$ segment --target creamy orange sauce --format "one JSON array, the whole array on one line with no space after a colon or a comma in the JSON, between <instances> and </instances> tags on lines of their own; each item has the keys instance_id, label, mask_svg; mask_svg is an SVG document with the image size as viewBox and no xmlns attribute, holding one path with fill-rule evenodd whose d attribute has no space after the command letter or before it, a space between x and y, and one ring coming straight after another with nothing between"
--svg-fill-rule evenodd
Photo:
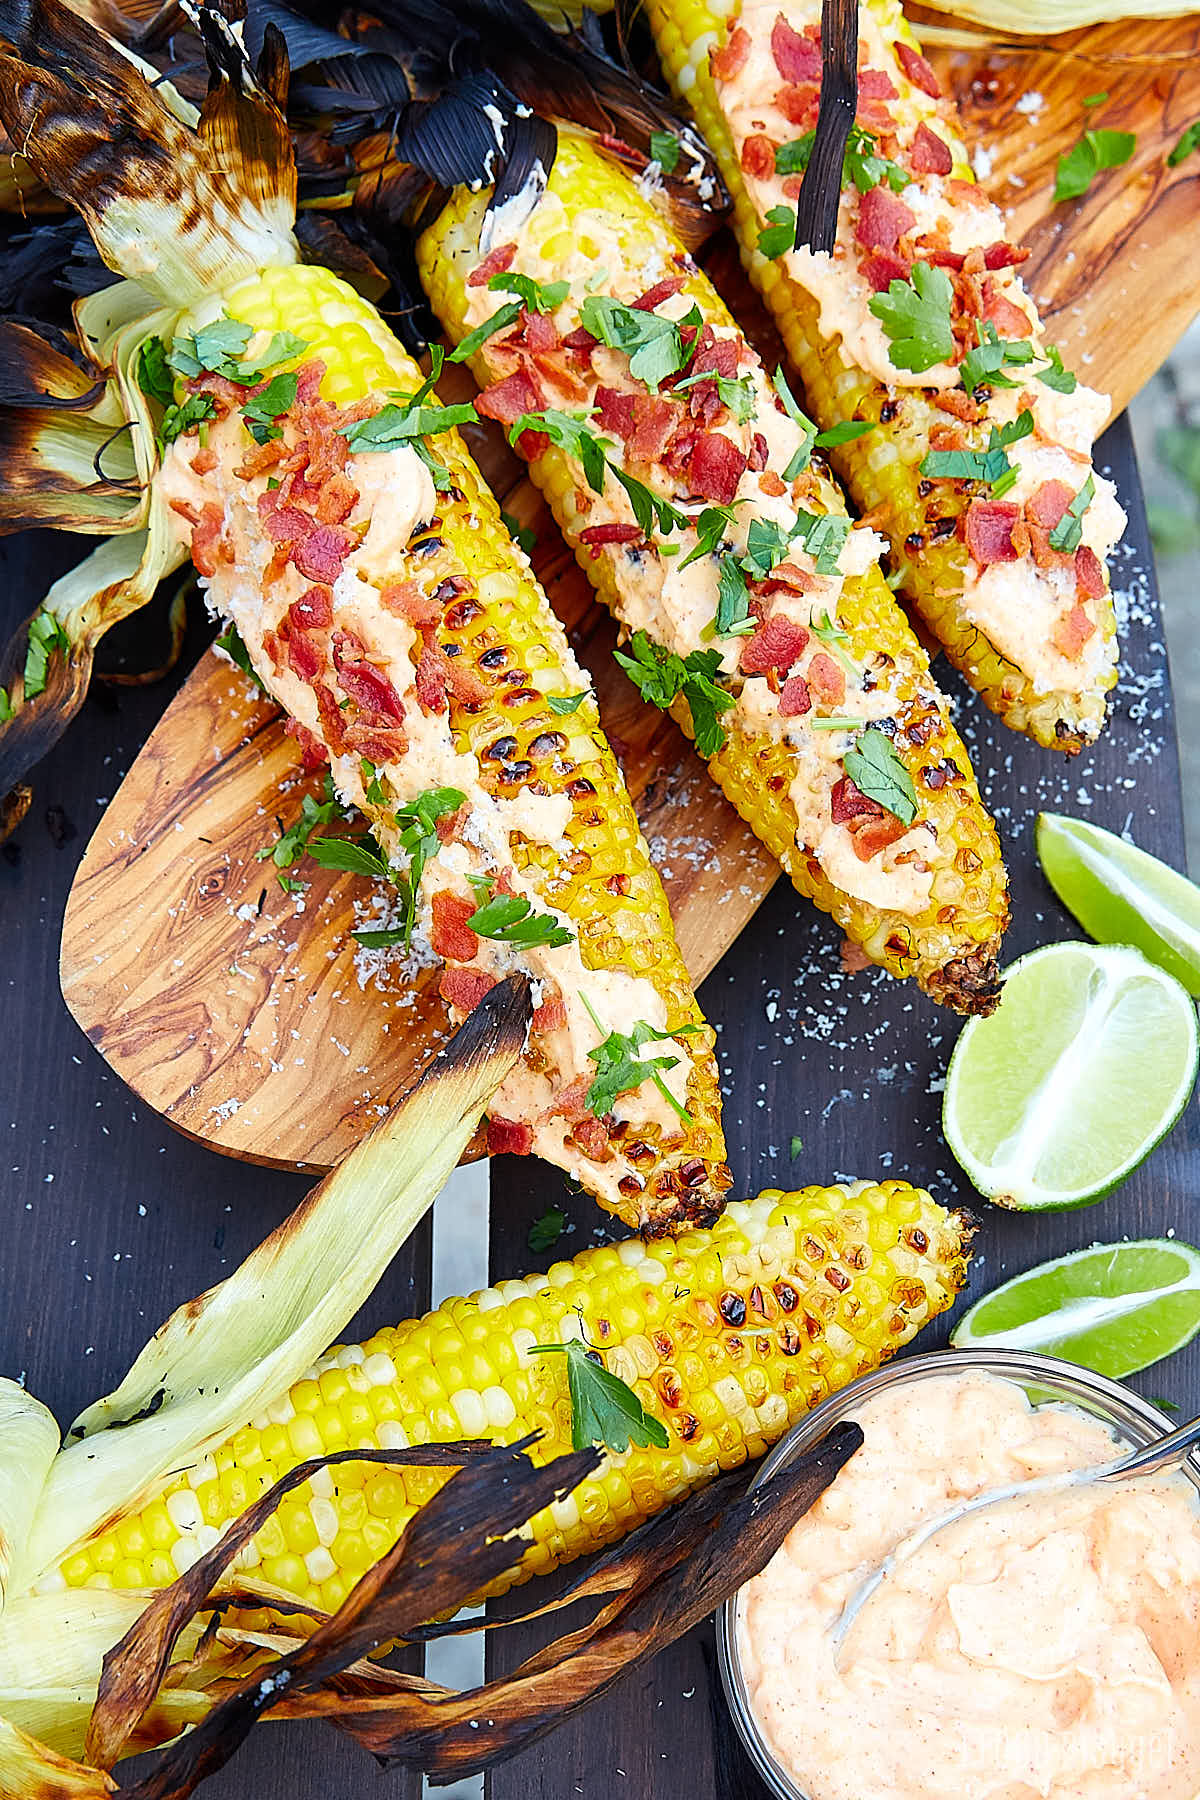
<instances>
[{"instance_id":1,"label":"creamy orange sauce","mask_svg":"<svg viewBox=\"0 0 1200 1800\"><path fill-rule=\"evenodd\" d=\"M1031 1407L1019 1386L992 1376L972 1373L929 1378L877 1394L854 1412L867 1441L738 1600L737 1638L752 1708L772 1753L810 1800L1193 1800L1200 1789L1200 1517L1195 1486L1181 1474L1101 1485L996 1505L947 1527L898 1564L836 1645L829 1631L856 1587L914 1528L987 1489L1112 1460L1122 1448L1098 1422L1070 1406Z\"/></svg>"}]
</instances>

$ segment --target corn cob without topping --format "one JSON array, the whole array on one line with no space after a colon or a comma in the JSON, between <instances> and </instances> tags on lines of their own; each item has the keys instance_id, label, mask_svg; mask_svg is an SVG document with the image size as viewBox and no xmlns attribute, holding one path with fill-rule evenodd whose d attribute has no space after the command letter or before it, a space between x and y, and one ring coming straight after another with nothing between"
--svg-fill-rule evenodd
<instances>
[{"instance_id":1,"label":"corn cob without topping","mask_svg":"<svg viewBox=\"0 0 1200 1800\"><path fill-rule=\"evenodd\" d=\"M669 318L696 307L709 335L737 342L738 375L752 386L756 413L735 428L739 444L761 424L767 474L762 489L750 470L737 486L740 509L726 539L691 570L695 589L682 610L658 599L674 544L680 566L697 539L694 530L646 539L639 536L631 504L611 474L600 496L592 491L576 455L530 430L518 442L582 566L619 621L683 657L715 644L721 657L720 678L743 702L721 716L723 744L701 743L717 781L806 896L831 913L850 938L896 975L913 975L932 995L968 1012L994 1005L996 953L1007 916L1006 882L994 827L983 806L964 750L929 674L928 662L880 575L870 534L851 536L855 574L823 580L807 550L789 550L766 594L793 579L807 594L769 602L772 609L798 608L808 625L826 613L835 641L815 635L788 667L768 668L766 679L742 681L746 636L723 639L706 630L716 606L718 567L731 542L744 546L752 519L774 525L782 506L845 519L845 505L834 483L814 464L790 484L781 477L803 439L714 289L633 182L584 138L563 128L547 191L513 244L481 256L479 238L485 199L461 189L418 244L419 266L436 312L456 343L511 296L491 293L476 271L529 276L542 283L572 282L568 297L552 309L550 338L572 340L589 291L631 303L659 284L676 287L653 310ZM870 803L863 809L882 830L883 847L851 835L841 757L854 741L853 731L826 730L814 720L850 713L852 726L892 713L891 743L913 780L918 826L893 853L888 846L904 829ZM628 362L613 350L601 351L599 375L576 355L559 383L553 345L525 359L550 406L573 411L592 406L608 381L628 379ZM608 430L610 462L659 494L700 507L693 464L681 471L654 462ZM481 385L503 397L524 325L489 336L469 359ZM791 668L807 711L784 717L781 709L795 689ZM691 731L693 713L681 695L671 711ZM720 409L714 417L727 446L732 415ZM502 412L489 392L479 410ZM549 321L533 320L542 343ZM610 531L633 541L604 542Z\"/></svg>"},{"instance_id":2,"label":"corn cob without topping","mask_svg":"<svg viewBox=\"0 0 1200 1800\"><path fill-rule=\"evenodd\" d=\"M760 1194L758 1199L730 1205L712 1230L646 1244L637 1239L589 1251L524 1280L507 1281L326 1356L277 1403L116 1526L74 1549L42 1586L159 1588L187 1568L260 1493L304 1458L347 1447L394 1448L480 1435L504 1444L540 1430L535 1456L548 1459L571 1448L572 1422L563 1357L531 1355L531 1346L584 1338L670 1433L670 1446L609 1454L601 1473L533 1521L533 1541L517 1578L540 1574L617 1538L690 1488L759 1454L833 1391L890 1357L950 1303L964 1280L969 1226L905 1182ZM288 1496L243 1559L242 1570L321 1609L333 1610L445 1477L433 1471L339 1464Z\"/></svg>"},{"instance_id":3,"label":"corn cob without topping","mask_svg":"<svg viewBox=\"0 0 1200 1800\"><path fill-rule=\"evenodd\" d=\"M854 502L887 533L901 586L950 657L999 717L1045 746L1072 751L1097 738L1116 676L1117 644L1105 559L1125 524L1110 484L1091 470L1090 445L1109 414L1106 398L1083 387L1050 389L1024 361L1000 370L1010 387L983 381L967 393L956 366L990 329L1054 380L1035 306L1013 271L1027 253L1006 243L1003 217L975 188L956 112L939 87L896 0L868 0L860 8L860 127L875 141L860 146L892 160L900 201L919 217L909 225L891 202L860 196L847 177L833 260L804 253L764 255L759 238L775 205L794 222L799 176L778 171L774 153L814 129L819 95L819 0L733 0L650 0L648 15L666 74L714 150L734 203L734 225L744 266L773 313L814 417L824 427L850 417L874 422L873 433L830 451ZM942 260L954 283L954 356L940 367L901 372L866 306L872 294L907 278L909 265ZM921 465L931 448L984 450L992 429L1012 422L1026 408L1035 430L1011 455L1024 474L1002 499L985 481L923 477ZM1091 477L1096 493L1067 552L1057 554L1046 538ZM888 177L869 192L892 195Z\"/></svg>"}]
</instances>

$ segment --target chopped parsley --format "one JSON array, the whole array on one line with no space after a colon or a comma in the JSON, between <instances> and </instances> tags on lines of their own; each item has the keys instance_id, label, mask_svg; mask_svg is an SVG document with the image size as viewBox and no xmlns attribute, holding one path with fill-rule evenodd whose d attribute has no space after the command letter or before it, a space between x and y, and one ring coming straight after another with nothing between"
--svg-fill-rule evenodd
<instances>
[{"instance_id":1,"label":"chopped parsley","mask_svg":"<svg viewBox=\"0 0 1200 1800\"><path fill-rule=\"evenodd\" d=\"M705 757L713 756L725 743L725 733L719 721L720 714L734 704L734 696L721 687L715 679L722 659L718 650L693 651L685 660L655 644L644 631L636 631L630 643L632 655L616 650L615 657L631 678L643 698L665 711L681 693L689 708L697 750Z\"/></svg>"},{"instance_id":2,"label":"chopped parsley","mask_svg":"<svg viewBox=\"0 0 1200 1800\"><path fill-rule=\"evenodd\" d=\"M1073 147L1058 157L1054 197L1055 203L1083 196L1100 171L1121 166L1128 162L1136 146L1136 137L1133 133L1104 129L1086 130Z\"/></svg>"},{"instance_id":3,"label":"chopped parsley","mask_svg":"<svg viewBox=\"0 0 1200 1800\"><path fill-rule=\"evenodd\" d=\"M990 484L995 495L1007 491L1016 480L1016 472L1006 453L1008 447L1032 434L1034 427L1032 411L1025 409L1010 423L999 428L991 427L986 449L929 451L920 465L920 475L934 479L971 479Z\"/></svg>"},{"instance_id":4,"label":"chopped parsley","mask_svg":"<svg viewBox=\"0 0 1200 1800\"><path fill-rule=\"evenodd\" d=\"M846 774L866 797L873 800L906 825L911 825L917 816L918 804L911 775L886 734L876 728L867 728L860 733L854 745L843 758L843 766Z\"/></svg>"},{"instance_id":5,"label":"chopped parsley","mask_svg":"<svg viewBox=\"0 0 1200 1800\"><path fill-rule=\"evenodd\" d=\"M277 374L251 397L241 409L242 416L251 435L259 445L282 436L282 429L275 421L295 404L299 378L293 371Z\"/></svg>"},{"instance_id":6,"label":"chopped parsley","mask_svg":"<svg viewBox=\"0 0 1200 1800\"><path fill-rule=\"evenodd\" d=\"M941 363L953 361L956 346L951 323L952 284L945 269L917 261L908 280L892 279L886 293L876 293L869 301L870 312L879 319L891 343L890 359L895 367L919 373Z\"/></svg>"},{"instance_id":7,"label":"chopped parsley","mask_svg":"<svg viewBox=\"0 0 1200 1800\"><path fill-rule=\"evenodd\" d=\"M33 615L28 628L28 642L23 671L23 691L26 702L44 692L47 684L49 664L56 651L69 652L71 640L57 618L44 607Z\"/></svg>"},{"instance_id":8,"label":"chopped parsley","mask_svg":"<svg viewBox=\"0 0 1200 1800\"><path fill-rule=\"evenodd\" d=\"M960 366L963 387L971 394L981 386L1012 388L1021 385L1002 372L1006 365L1026 366L1034 359L1035 349L1028 339L1002 340L991 321L978 321L976 328L978 341L977 346L965 355Z\"/></svg>"},{"instance_id":9,"label":"chopped parsley","mask_svg":"<svg viewBox=\"0 0 1200 1800\"><path fill-rule=\"evenodd\" d=\"M411 942L420 883L427 860L439 847L436 825L440 817L453 813L465 804L466 795L453 787L437 787L425 790L412 801L396 809L394 819L400 830L399 846L409 857L407 872L399 885L403 893L405 912L402 940L406 948ZM366 791L368 802L377 803L372 789L376 790L380 800L384 798L372 765L364 760L363 772L370 770L372 780ZM395 875L390 868L385 870L387 880L396 881Z\"/></svg>"},{"instance_id":10,"label":"chopped parsley","mask_svg":"<svg viewBox=\"0 0 1200 1800\"><path fill-rule=\"evenodd\" d=\"M609 471L628 495L636 521L648 540L656 527L662 533L687 529L692 521L664 497L658 494L614 464L608 464Z\"/></svg>"},{"instance_id":11,"label":"chopped parsley","mask_svg":"<svg viewBox=\"0 0 1200 1800\"><path fill-rule=\"evenodd\" d=\"M161 337L155 335L146 339L139 348L136 372L137 383L142 392L165 407L172 405L174 394L174 381L166 359L166 349Z\"/></svg>"},{"instance_id":12,"label":"chopped parsley","mask_svg":"<svg viewBox=\"0 0 1200 1800\"><path fill-rule=\"evenodd\" d=\"M364 875L370 878L394 883L396 878L374 838L368 833L359 839L352 839L328 836L310 839L307 846L308 853L318 865L327 869Z\"/></svg>"},{"instance_id":13,"label":"chopped parsley","mask_svg":"<svg viewBox=\"0 0 1200 1800\"><path fill-rule=\"evenodd\" d=\"M749 591L746 578L734 554L726 554L720 561L718 588L718 605L715 617L715 631L722 636L750 634L755 628L755 622L749 611Z\"/></svg>"},{"instance_id":14,"label":"chopped parsley","mask_svg":"<svg viewBox=\"0 0 1200 1800\"><path fill-rule=\"evenodd\" d=\"M692 523L696 534L696 543L680 565L681 570L706 555L714 554L734 522L734 507L742 502L735 501L731 506L714 505L706 506Z\"/></svg>"},{"instance_id":15,"label":"chopped parsley","mask_svg":"<svg viewBox=\"0 0 1200 1800\"><path fill-rule=\"evenodd\" d=\"M1080 545L1082 538L1082 519L1095 494L1095 479L1090 473L1083 486L1075 496L1060 520L1050 531L1049 542L1052 549L1062 552L1074 552Z\"/></svg>"},{"instance_id":16,"label":"chopped parsley","mask_svg":"<svg viewBox=\"0 0 1200 1800\"><path fill-rule=\"evenodd\" d=\"M790 1159L794 1161L798 1156L803 1148L803 1141L801 1137L797 1135L792 1135L789 1141L789 1153Z\"/></svg>"},{"instance_id":17,"label":"chopped parsley","mask_svg":"<svg viewBox=\"0 0 1200 1800\"><path fill-rule=\"evenodd\" d=\"M819 433L815 440L816 448L834 448L862 437L876 428L875 422L860 420L844 420Z\"/></svg>"},{"instance_id":18,"label":"chopped parsley","mask_svg":"<svg viewBox=\"0 0 1200 1800\"><path fill-rule=\"evenodd\" d=\"M632 1388L604 1367L597 1351L590 1351L584 1343L573 1339L570 1343L531 1345L530 1355L566 1354L572 1417L572 1446L579 1451L599 1443L618 1453L626 1452L631 1442L644 1447L668 1448L669 1436L661 1422L646 1413Z\"/></svg>"},{"instance_id":19,"label":"chopped parsley","mask_svg":"<svg viewBox=\"0 0 1200 1800\"><path fill-rule=\"evenodd\" d=\"M8 691L0 687L0 724L8 722L16 715Z\"/></svg>"},{"instance_id":20,"label":"chopped parsley","mask_svg":"<svg viewBox=\"0 0 1200 1800\"><path fill-rule=\"evenodd\" d=\"M245 644L236 627L231 624L215 639L215 647L222 651L261 691L266 692L265 684L261 680L254 668Z\"/></svg>"},{"instance_id":21,"label":"chopped parsley","mask_svg":"<svg viewBox=\"0 0 1200 1800\"><path fill-rule=\"evenodd\" d=\"M1049 359L1049 368L1034 371L1036 378L1045 385L1059 392L1066 394L1074 393L1078 384L1076 374L1064 368L1060 351L1055 346L1047 346L1045 353Z\"/></svg>"},{"instance_id":22,"label":"chopped parsley","mask_svg":"<svg viewBox=\"0 0 1200 1800\"><path fill-rule=\"evenodd\" d=\"M877 138L855 124L851 128L843 159L842 187L853 185L863 194L884 182L897 194L914 179L902 166L879 153ZM815 129L776 148L775 155L776 174L785 177L804 173L808 167L816 137Z\"/></svg>"},{"instance_id":23,"label":"chopped parsley","mask_svg":"<svg viewBox=\"0 0 1200 1800\"><path fill-rule=\"evenodd\" d=\"M565 280L544 284L527 275L514 272L503 272L492 276L487 283L489 290L514 292L529 312L547 313L553 311L566 300L571 285Z\"/></svg>"},{"instance_id":24,"label":"chopped parsley","mask_svg":"<svg viewBox=\"0 0 1200 1800\"><path fill-rule=\"evenodd\" d=\"M286 331L273 334L264 352L252 362L241 361L254 334L253 328L243 322L223 317L189 334L176 336L166 354L166 363L174 373L185 379L196 379L205 373L212 373L244 386L256 386L268 370L302 353L308 346L306 341Z\"/></svg>"},{"instance_id":25,"label":"chopped parsley","mask_svg":"<svg viewBox=\"0 0 1200 1800\"><path fill-rule=\"evenodd\" d=\"M316 801L311 794L305 794L302 799L300 815L293 825L286 830L280 827L280 836L273 845L263 846L255 853L258 861L271 860L278 871L290 867L306 853L313 834L318 828L328 824L338 815L341 809L336 799L332 797L323 804ZM284 880L281 874L279 878L282 886Z\"/></svg>"},{"instance_id":26,"label":"chopped parsley","mask_svg":"<svg viewBox=\"0 0 1200 1800\"><path fill-rule=\"evenodd\" d=\"M758 246L761 253L770 260L776 260L794 247L796 227L796 211L782 203L769 209L766 216L767 222L759 231Z\"/></svg>"},{"instance_id":27,"label":"chopped parsley","mask_svg":"<svg viewBox=\"0 0 1200 1800\"><path fill-rule=\"evenodd\" d=\"M681 328L684 324L698 327L703 323L697 308L692 308L684 320L677 321L660 317L657 313L631 307L609 296L589 295L580 307L580 324L603 344L628 355L630 374L652 391L657 391L663 381L687 367L698 340L698 328L688 343L684 341Z\"/></svg>"},{"instance_id":28,"label":"chopped parsley","mask_svg":"<svg viewBox=\"0 0 1200 1800\"><path fill-rule=\"evenodd\" d=\"M562 1235L566 1222L566 1217L560 1208L551 1208L532 1224L527 1235L527 1246L532 1253L540 1254L554 1246Z\"/></svg>"},{"instance_id":29,"label":"chopped parsley","mask_svg":"<svg viewBox=\"0 0 1200 1800\"><path fill-rule=\"evenodd\" d=\"M350 934L362 947L370 949L381 949L394 947L407 942L409 934L407 926L355 930Z\"/></svg>"},{"instance_id":30,"label":"chopped parsley","mask_svg":"<svg viewBox=\"0 0 1200 1800\"><path fill-rule=\"evenodd\" d=\"M706 371L690 375L675 383L673 392L678 393L707 382L715 382L720 401L739 424L745 424L755 416L756 406L753 379L749 376L732 378L723 376L713 371Z\"/></svg>"},{"instance_id":31,"label":"chopped parsley","mask_svg":"<svg viewBox=\"0 0 1200 1800\"><path fill-rule=\"evenodd\" d=\"M585 1099L585 1106L598 1118L610 1113L618 1097L639 1087L648 1079L652 1080L673 1109L684 1122L691 1123L690 1116L671 1092L662 1077L662 1071L678 1067L679 1056L670 1055L642 1060L638 1053L647 1043L668 1041L699 1030L697 1025L680 1026L676 1032L656 1029L644 1020L637 1020L629 1033L611 1032L587 1055L596 1066L596 1073ZM597 1030L604 1029L585 995L581 994L583 1003Z\"/></svg>"},{"instance_id":32,"label":"chopped parsley","mask_svg":"<svg viewBox=\"0 0 1200 1800\"><path fill-rule=\"evenodd\" d=\"M450 353L449 360L454 363L463 362L475 354L488 339L516 323L522 310L520 301L511 301L502 305L486 320L466 335Z\"/></svg>"},{"instance_id":33,"label":"chopped parsley","mask_svg":"<svg viewBox=\"0 0 1200 1800\"><path fill-rule=\"evenodd\" d=\"M1200 147L1200 119L1196 119L1181 135L1167 157L1167 165L1172 168L1177 167Z\"/></svg>"},{"instance_id":34,"label":"chopped parsley","mask_svg":"<svg viewBox=\"0 0 1200 1800\"><path fill-rule=\"evenodd\" d=\"M515 447L525 431L540 433L580 463L590 487L598 494L602 492L606 465L605 449L609 446L590 427L591 412L568 413L552 407L538 412L522 414L508 429L508 442Z\"/></svg>"},{"instance_id":35,"label":"chopped parsley","mask_svg":"<svg viewBox=\"0 0 1200 1800\"><path fill-rule=\"evenodd\" d=\"M169 405L164 412L158 434L160 446L164 448L215 414L215 404L212 394L198 392L189 395L178 405Z\"/></svg>"},{"instance_id":36,"label":"chopped parsley","mask_svg":"<svg viewBox=\"0 0 1200 1800\"><path fill-rule=\"evenodd\" d=\"M789 462L783 476L784 480L790 482L795 480L809 464L818 435L817 427L802 410L792 393L782 368L778 367L773 378L773 386L788 416L801 432L803 441Z\"/></svg>"},{"instance_id":37,"label":"chopped parsley","mask_svg":"<svg viewBox=\"0 0 1200 1800\"><path fill-rule=\"evenodd\" d=\"M488 939L524 948L542 946L559 947L574 941L573 934L554 919L552 915L535 911L530 901L520 896L496 894L482 903L466 922L467 928Z\"/></svg>"},{"instance_id":38,"label":"chopped parsley","mask_svg":"<svg viewBox=\"0 0 1200 1800\"><path fill-rule=\"evenodd\" d=\"M809 622L809 629L812 635L829 648L842 664L847 673L857 677L859 672L858 668L844 646L849 642L849 634L834 621L827 610L820 618L812 617Z\"/></svg>"},{"instance_id":39,"label":"chopped parsley","mask_svg":"<svg viewBox=\"0 0 1200 1800\"><path fill-rule=\"evenodd\" d=\"M337 428L346 439L354 452L392 450L411 440L426 438L476 420L475 406L471 403L423 405L415 398L387 404L371 416Z\"/></svg>"},{"instance_id":40,"label":"chopped parsley","mask_svg":"<svg viewBox=\"0 0 1200 1800\"><path fill-rule=\"evenodd\" d=\"M519 520L506 510L501 509L501 519L513 539L527 556L531 556L536 546L536 535L530 527L522 526Z\"/></svg>"},{"instance_id":41,"label":"chopped parsley","mask_svg":"<svg viewBox=\"0 0 1200 1800\"><path fill-rule=\"evenodd\" d=\"M649 140L650 159L657 164L664 174L671 175L678 166L681 153L681 142L675 134L665 131L655 130L650 133Z\"/></svg>"},{"instance_id":42,"label":"chopped parsley","mask_svg":"<svg viewBox=\"0 0 1200 1800\"><path fill-rule=\"evenodd\" d=\"M574 713L588 696L588 690L584 689L573 695L547 695L547 702L551 710L556 714L562 716Z\"/></svg>"}]
</instances>

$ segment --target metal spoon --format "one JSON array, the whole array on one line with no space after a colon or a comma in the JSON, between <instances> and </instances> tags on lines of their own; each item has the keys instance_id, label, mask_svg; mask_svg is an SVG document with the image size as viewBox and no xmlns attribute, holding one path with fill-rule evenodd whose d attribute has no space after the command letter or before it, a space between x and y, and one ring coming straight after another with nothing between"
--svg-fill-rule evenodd
<instances>
[{"instance_id":1,"label":"metal spoon","mask_svg":"<svg viewBox=\"0 0 1200 1800\"><path fill-rule=\"evenodd\" d=\"M834 1642L839 1647L860 1609L899 1565L939 1532L966 1516L999 1503L1139 1475L1155 1473L1183 1462L1189 1453L1200 1444L1200 1417L1141 1448L1134 1449L1113 1462L1081 1468L989 1490L959 1504L913 1530L896 1547L853 1591L830 1631Z\"/></svg>"}]
</instances>

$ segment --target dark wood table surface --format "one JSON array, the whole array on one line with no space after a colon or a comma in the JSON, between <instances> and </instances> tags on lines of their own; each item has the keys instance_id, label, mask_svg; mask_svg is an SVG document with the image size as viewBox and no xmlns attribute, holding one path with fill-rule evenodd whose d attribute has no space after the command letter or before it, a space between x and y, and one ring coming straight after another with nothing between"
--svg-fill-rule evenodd
<instances>
[{"instance_id":1,"label":"dark wood table surface","mask_svg":"<svg viewBox=\"0 0 1200 1800\"><path fill-rule=\"evenodd\" d=\"M0 1255L0 1373L22 1378L66 1423L83 1404L116 1383L148 1335L176 1304L222 1277L302 1196L304 1180L228 1161L176 1135L113 1077L65 1012L56 981L59 928L71 877L89 834L167 699L170 685L97 689L69 733L38 771L32 811L0 856L0 1061L3 1251ZM973 1200L939 1134L940 1089L958 1021L882 973L843 974L836 930L781 883L700 993L719 1030L735 1194L844 1176L903 1175L926 1184L946 1202ZM1122 419L1108 432L1098 462L1114 472L1132 523L1113 570L1124 622L1124 659L1110 727L1099 749L1070 762L1003 732L949 676L982 784L1005 838L1015 902L1009 956L1078 932L1038 874L1031 831L1039 807L1076 813L1121 831L1181 868L1184 856L1178 767L1169 683L1142 500L1128 428ZM762 1800L763 1790L741 1756L718 1690L707 1627L620 1685L609 1697L490 1778L489 1800ZM1200 1169L1200 1114L1194 1101L1177 1129L1120 1192L1092 1210L1037 1218L1007 1216L981 1204L971 1295L1053 1254L1126 1235L1200 1236L1194 1209ZM412 1800L421 1784L402 1771L381 1772L367 1756L320 1727L263 1727L204 1792L215 1800ZM525 1234L546 1207L562 1204L575 1225L566 1254L600 1236L592 1205L564 1197L562 1178L544 1164L502 1157L492 1167L492 1269L498 1278L533 1266ZM41 535L0 543L0 632L6 634L74 554L70 541ZM364 1329L420 1311L428 1290L429 1233L425 1228L397 1259L361 1317ZM1135 1383L1192 1411L1200 1388L1200 1341ZM491 1645L493 1667L529 1652L537 1631L524 1627ZM210 633L193 619L182 668L189 667ZM918 1341L925 1350L945 1341L945 1321ZM803 1138L803 1153L789 1161L791 1137Z\"/></svg>"}]
</instances>

